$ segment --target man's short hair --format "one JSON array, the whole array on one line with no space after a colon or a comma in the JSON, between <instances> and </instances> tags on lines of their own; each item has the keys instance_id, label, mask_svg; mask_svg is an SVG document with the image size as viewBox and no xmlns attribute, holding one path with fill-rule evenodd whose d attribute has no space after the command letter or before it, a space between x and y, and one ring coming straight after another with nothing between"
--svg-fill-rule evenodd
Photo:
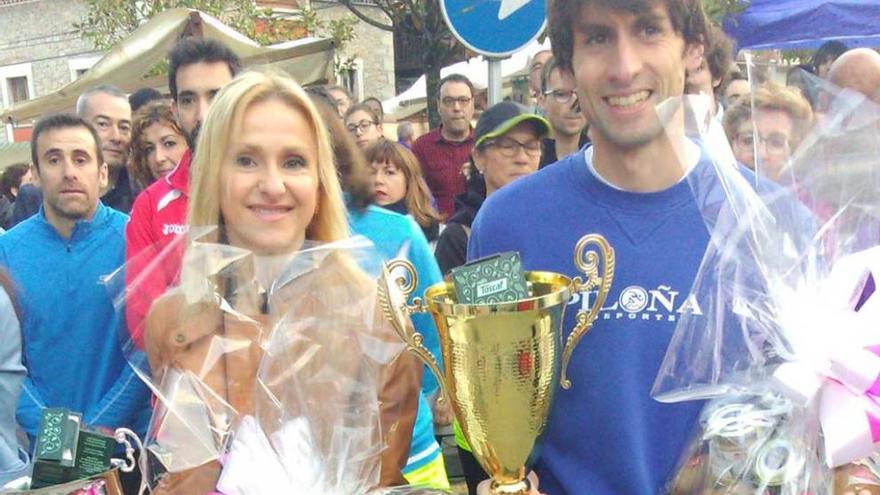
<instances>
[{"instance_id":1,"label":"man's short hair","mask_svg":"<svg viewBox=\"0 0 880 495\"><path fill-rule=\"evenodd\" d=\"M94 94L105 94L126 100L128 103L128 98L125 92L117 86L108 84L100 84L86 89L78 98L76 104L76 114L80 116L85 117L88 106L88 101Z\"/></svg>"},{"instance_id":2,"label":"man's short hair","mask_svg":"<svg viewBox=\"0 0 880 495\"><path fill-rule=\"evenodd\" d=\"M403 121L398 125L397 130L397 135L398 141L405 141L414 138L414 128L411 122L407 121Z\"/></svg>"},{"instance_id":3,"label":"man's short hair","mask_svg":"<svg viewBox=\"0 0 880 495\"><path fill-rule=\"evenodd\" d=\"M372 97L372 96L364 99L361 103L368 104L366 103L371 101L374 102L378 105L379 112L379 116L380 120L384 120L384 108L381 101L376 97Z\"/></svg>"},{"instance_id":4,"label":"man's short hair","mask_svg":"<svg viewBox=\"0 0 880 495\"><path fill-rule=\"evenodd\" d=\"M439 81L438 88L438 99L441 92L442 92L442 88L446 83L453 82L466 84L469 87L472 98L474 94L474 88L473 84L470 79L465 76L461 74L451 74L444 77Z\"/></svg>"},{"instance_id":5,"label":"man's short hair","mask_svg":"<svg viewBox=\"0 0 880 495\"><path fill-rule=\"evenodd\" d=\"M225 62L229 69L231 76L235 77L242 67L238 56L225 45L215 40L192 37L180 39L168 55L169 65L168 87L173 100L177 102L178 92L176 75L180 68L197 63L210 63Z\"/></svg>"},{"instance_id":6,"label":"man's short hair","mask_svg":"<svg viewBox=\"0 0 880 495\"><path fill-rule=\"evenodd\" d=\"M549 89L548 85L551 72L554 70L562 70L557 61L555 55L546 61L542 69L541 76L541 94L546 93Z\"/></svg>"},{"instance_id":7,"label":"man's short hair","mask_svg":"<svg viewBox=\"0 0 880 495\"><path fill-rule=\"evenodd\" d=\"M58 113L49 115L38 120L33 128L30 142L32 163L38 172L39 170L39 157L37 147L37 143L41 134L48 131L57 129L76 128L81 127L87 129L93 138L95 147L97 162L99 165L104 163L104 158L100 143L100 138L96 130L92 124L79 115L68 113Z\"/></svg>"},{"instance_id":8,"label":"man's short hair","mask_svg":"<svg viewBox=\"0 0 880 495\"><path fill-rule=\"evenodd\" d=\"M818 74L818 67L829 60L833 61L849 49L846 44L836 40L832 40L824 43L820 46L814 54L812 60L812 65L814 73Z\"/></svg>"},{"instance_id":9,"label":"man's short hair","mask_svg":"<svg viewBox=\"0 0 880 495\"><path fill-rule=\"evenodd\" d=\"M152 101L161 100L163 99L162 93L153 88L146 87L138 90L129 96L129 103L133 113L134 113L143 106Z\"/></svg>"},{"instance_id":10,"label":"man's short hair","mask_svg":"<svg viewBox=\"0 0 880 495\"><path fill-rule=\"evenodd\" d=\"M572 71L573 41L573 23L578 21L581 7L594 4L611 9L636 13L648 10L650 6L658 2L664 4L668 11L674 30L682 36L687 44L698 42L706 43L708 23L700 0L548 0L548 29L554 56L561 67Z\"/></svg>"}]
</instances>

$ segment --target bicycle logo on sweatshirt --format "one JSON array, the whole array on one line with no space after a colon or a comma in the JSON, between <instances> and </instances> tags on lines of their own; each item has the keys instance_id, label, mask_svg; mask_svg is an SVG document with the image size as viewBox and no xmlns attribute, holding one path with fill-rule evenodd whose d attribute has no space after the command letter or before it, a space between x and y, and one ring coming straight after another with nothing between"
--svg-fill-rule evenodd
<instances>
[{"instance_id":1,"label":"bicycle logo on sweatshirt","mask_svg":"<svg viewBox=\"0 0 880 495\"><path fill-rule=\"evenodd\" d=\"M621 290L616 299L609 298L601 309L598 318L604 320L637 320L675 322L684 314L704 315L694 294L684 295L670 286L660 285L652 289L648 289L634 284ZM597 295L596 291L575 294L570 304L579 306L588 311Z\"/></svg>"}]
</instances>

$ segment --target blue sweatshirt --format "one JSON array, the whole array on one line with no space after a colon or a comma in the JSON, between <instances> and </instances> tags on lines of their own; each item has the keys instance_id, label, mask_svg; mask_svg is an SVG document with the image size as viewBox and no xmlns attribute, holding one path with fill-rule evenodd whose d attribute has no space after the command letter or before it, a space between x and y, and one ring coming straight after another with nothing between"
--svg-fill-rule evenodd
<instances>
[{"instance_id":1,"label":"blue sweatshirt","mask_svg":"<svg viewBox=\"0 0 880 495\"><path fill-rule=\"evenodd\" d=\"M520 179L489 196L475 220L468 249L469 260L508 250L520 251L525 269L556 271L571 277L579 275L572 259L576 242L588 233L602 233L616 251L616 269L611 292L591 331L585 335L573 354L568 371L573 387L569 390L557 389L556 402L548 423L544 447L536 468L542 492L552 495L651 495L663 492L694 429L701 403L658 404L649 393L679 317L684 313L704 314L690 291L708 242L708 232L688 180L656 193L622 192L600 181L589 169L582 150L532 175ZM574 325L577 309L590 307L594 293L576 295L566 311L563 333L566 337ZM710 166L698 164L693 171L703 181Z\"/></svg>"},{"instance_id":2,"label":"blue sweatshirt","mask_svg":"<svg viewBox=\"0 0 880 495\"><path fill-rule=\"evenodd\" d=\"M365 236L373 242L380 254L386 261L396 258L406 243L406 259L414 265L419 278L413 297L422 296L427 288L441 281L441 274L423 232L413 219L371 204L362 212L349 208L350 223L353 233ZM437 392L439 385L433 374L425 366L421 396L411 444L410 456L403 473L409 473L436 459L442 453L434 435L432 410L426 398ZM440 360L439 338L431 316L427 314L412 315L414 326L424 337L424 344Z\"/></svg>"},{"instance_id":3,"label":"blue sweatshirt","mask_svg":"<svg viewBox=\"0 0 880 495\"><path fill-rule=\"evenodd\" d=\"M22 428L32 437L38 432L41 410L46 407L65 407L82 414L86 426L114 428L125 426L143 434L149 417L149 390L128 365L120 341L121 312L116 311L102 278L118 269L124 262L124 230L128 217L100 203L91 221L77 221L69 240L64 240L47 220L42 210L0 237L0 263L8 269L19 290L19 300L24 314L22 323L24 359L28 374L18 403L17 418Z\"/></svg>"}]
</instances>

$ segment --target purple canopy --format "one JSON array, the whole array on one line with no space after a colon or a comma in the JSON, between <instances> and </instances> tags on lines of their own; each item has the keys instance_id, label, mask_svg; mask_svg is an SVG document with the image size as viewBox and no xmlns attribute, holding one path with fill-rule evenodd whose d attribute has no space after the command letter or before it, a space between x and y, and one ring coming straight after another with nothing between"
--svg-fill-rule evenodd
<instances>
[{"instance_id":1,"label":"purple canopy","mask_svg":"<svg viewBox=\"0 0 880 495\"><path fill-rule=\"evenodd\" d=\"M725 31L737 40L739 49L812 49L829 40L839 40L850 47L865 46L880 46L880 0L751 0L749 7L741 14L725 23Z\"/></svg>"}]
</instances>

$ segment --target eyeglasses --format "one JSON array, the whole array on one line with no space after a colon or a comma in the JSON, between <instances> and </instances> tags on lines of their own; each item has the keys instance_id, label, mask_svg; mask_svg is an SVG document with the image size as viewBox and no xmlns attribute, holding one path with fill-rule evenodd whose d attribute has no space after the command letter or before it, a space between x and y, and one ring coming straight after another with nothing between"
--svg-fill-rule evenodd
<instances>
[{"instance_id":1,"label":"eyeglasses","mask_svg":"<svg viewBox=\"0 0 880 495\"><path fill-rule=\"evenodd\" d=\"M377 123L367 120L363 120L356 124L347 124L346 129L352 134L357 134L358 132L362 133L366 133L374 125Z\"/></svg>"},{"instance_id":2,"label":"eyeglasses","mask_svg":"<svg viewBox=\"0 0 880 495\"><path fill-rule=\"evenodd\" d=\"M503 157L512 158L518 154L519 149L522 148L528 157L540 157L542 149L542 143L538 140L530 141L526 143L522 143L514 139L507 137L502 137L489 141L486 146L496 147Z\"/></svg>"},{"instance_id":3,"label":"eyeglasses","mask_svg":"<svg viewBox=\"0 0 880 495\"><path fill-rule=\"evenodd\" d=\"M569 103L573 98L577 99L577 94L572 90L548 90L543 93L546 96L552 95L553 99L558 103L563 104Z\"/></svg>"},{"instance_id":4,"label":"eyeglasses","mask_svg":"<svg viewBox=\"0 0 880 495\"><path fill-rule=\"evenodd\" d=\"M768 136L764 136L756 135L751 132L743 132L736 135L735 139L737 144L743 147L751 148L755 146L757 136L757 144L766 146L766 151L770 153L781 154L789 152L789 142L788 138L781 134L775 133Z\"/></svg>"},{"instance_id":5,"label":"eyeglasses","mask_svg":"<svg viewBox=\"0 0 880 495\"><path fill-rule=\"evenodd\" d=\"M440 101L444 106L449 107L453 107L457 103L463 107L471 103L472 99L471 97L443 97Z\"/></svg>"}]
</instances>

